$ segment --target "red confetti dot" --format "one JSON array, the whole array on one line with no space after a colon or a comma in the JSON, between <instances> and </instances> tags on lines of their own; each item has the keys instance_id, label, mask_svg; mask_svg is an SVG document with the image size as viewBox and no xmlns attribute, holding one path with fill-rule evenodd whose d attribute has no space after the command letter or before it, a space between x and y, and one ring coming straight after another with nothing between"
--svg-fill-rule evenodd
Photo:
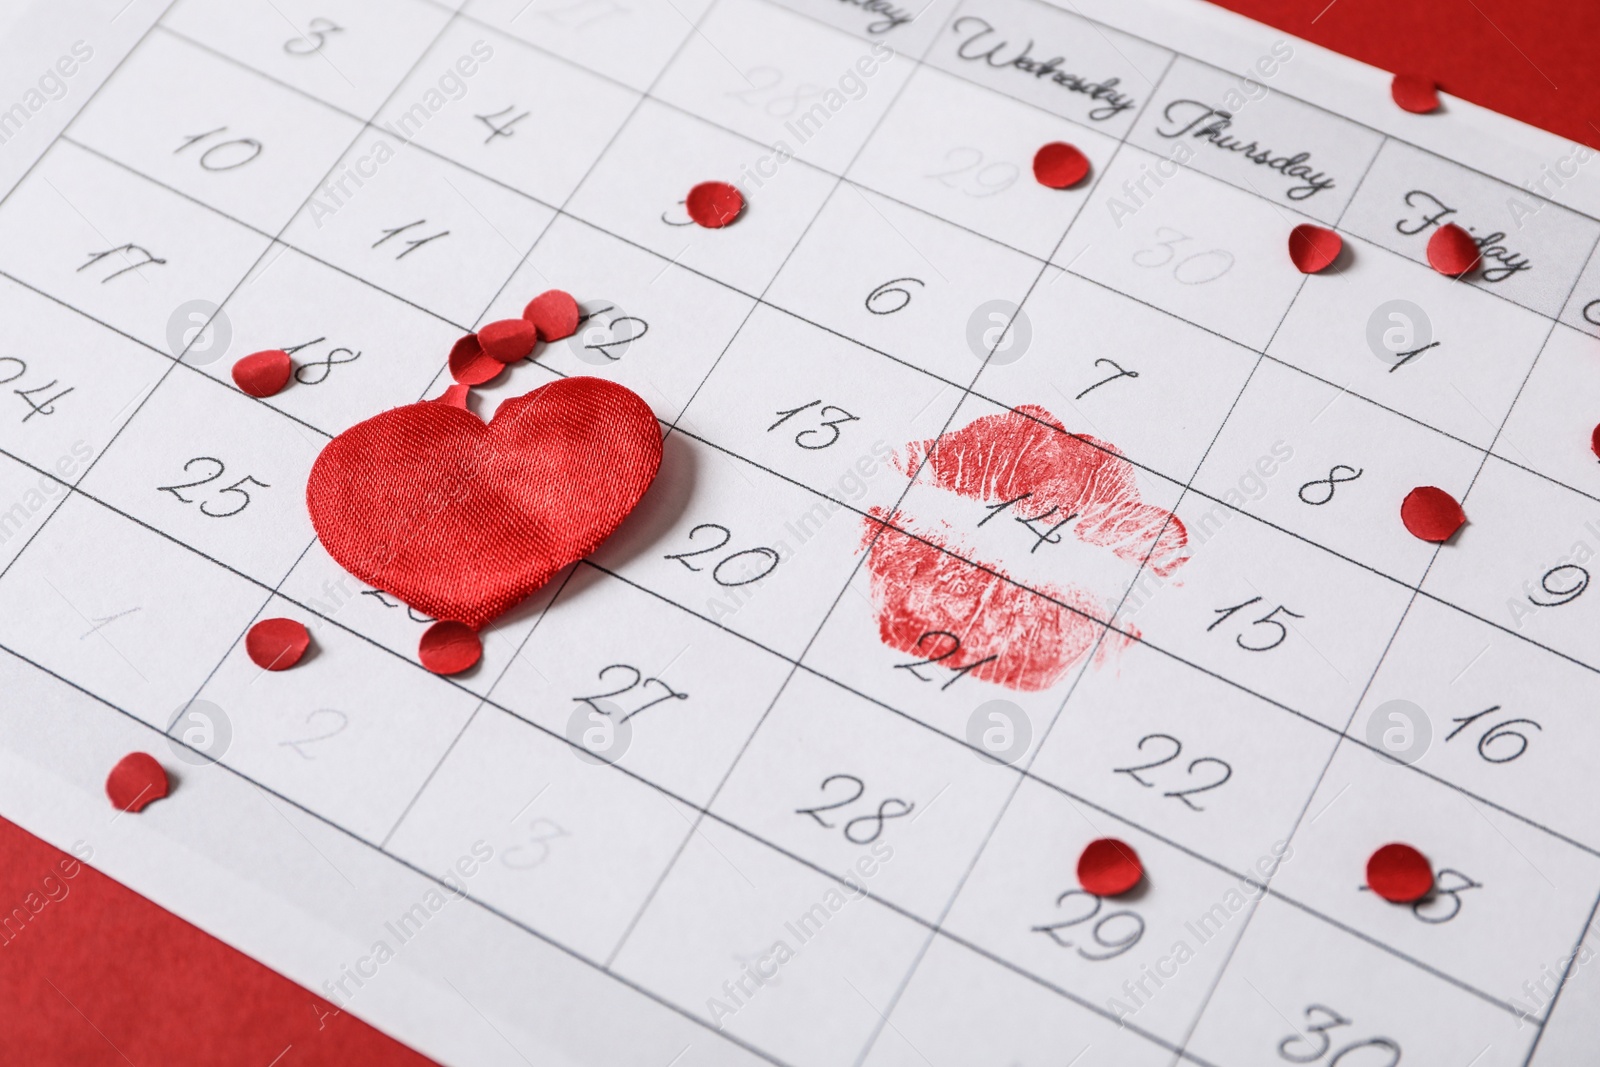
<instances>
[{"instance_id":1,"label":"red confetti dot","mask_svg":"<svg viewBox=\"0 0 1600 1067\"><path fill-rule=\"evenodd\" d=\"M1464 275L1474 269L1480 262L1481 254L1478 244L1466 230L1454 223L1447 223L1437 228L1427 243L1427 257L1430 265L1441 274L1452 277Z\"/></svg>"},{"instance_id":2,"label":"red confetti dot","mask_svg":"<svg viewBox=\"0 0 1600 1067\"><path fill-rule=\"evenodd\" d=\"M244 357L237 361L232 368L232 377L238 387L247 394L259 398L272 397L284 388L292 371L292 362L289 354L281 350L264 350Z\"/></svg>"},{"instance_id":3,"label":"red confetti dot","mask_svg":"<svg viewBox=\"0 0 1600 1067\"><path fill-rule=\"evenodd\" d=\"M1309 223L1303 223L1294 227L1289 235L1288 248L1291 259L1298 270L1307 274L1319 272L1333 263L1338 257L1342 249L1342 239L1336 231Z\"/></svg>"},{"instance_id":4,"label":"red confetti dot","mask_svg":"<svg viewBox=\"0 0 1600 1067\"><path fill-rule=\"evenodd\" d=\"M537 331L534 324L522 318L495 321L484 326L477 331L477 337L483 354L503 364L509 364L525 358L532 353L537 339Z\"/></svg>"},{"instance_id":5,"label":"red confetti dot","mask_svg":"<svg viewBox=\"0 0 1600 1067\"><path fill-rule=\"evenodd\" d=\"M1390 843L1379 848L1369 858L1366 868L1367 885L1386 901L1398 903L1411 903L1427 895L1434 885L1434 874L1428 861L1418 850L1406 844Z\"/></svg>"},{"instance_id":6,"label":"red confetti dot","mask_svg":"<svg viewBox=\"0 0 1600 1067\"><path fill-rule=\"evenodd\" d=\"M1591 435L1591 450L1600 458L1600 425L1597 425Z\"/></svg>"},{"instance_id":7,"label":"red confetti dot","mask_svg":"<svg viewBox=\"0 0 1600 1067\"><path fill-rule=\"evenodd\" d=\"M120 759L110 772L105 784L106 793L113 806L122 811L139 812L150 803L168 795L169 783L166 773L159 762L147 753L133 752Z\"/></svg>"},{"instance_id":8,"label":"red confetti dot","mask_svg":"<svg viewBox=\"0 0 1600 1067\"><path fill-rule=\"evenodd\" d=\"M246 651L252 661L264 670L277 671L289 669L298 663L310 645L310 636L306 627L296 620L285 618L259 620L246 634Z\"/></svg>"},{"instance_id":9,"label":"red confetti dot","mask_svg":"<svg viewBox=\"0 0 1600 1067\"><path fill-rule=\"evenodd\" d=\"M528 303L523 312L523 318L535 326L539 337L547 343L562 340L574 334L577 330L581 312L576 301L570 294L560 290L550 290L540 294Z\"/></svg>"},{"instance_id":10,"label":"red confetti dot","mask_svg":"<svg viewBox=\"0 0 1600 1067\"><path fill-rule=\"evenodd\" d=\"M743 196L734 186L723 182L712 181L698 184L691 189L685 201L687 212L693 221L706 228L722 228L736 219L743 210L745 203Z\"/></svg>"},{"instance_id":11,"label":"red confetti dot","mask_svg":"<svg viewBox=\"0 0 1600 1067\"><path fill-rule=\"evenodd\" d=\"M1103 838L1089 842L1078 860L1077 873L1080 884L1086 891L1097 896L1115 896L1127 892L1137 885L1143 876L1142 864L1137 854L1131 846L1117 839Z\"/></svg>"},{"instance_id":12,"label":"red confetti dot","mask_svg":"<svg viewBox=\"0 0 1600 1067\"><path fill-rule=\"evenodd\" d=\"M449 371L458 384L469 386L482 384L491 380L501 373L505 365L485 354L476 335L470 334L463 337L453 345L449 358Z\"/></svg>"},{"instance_id":13,"label":"red confetti dot","mask_svg":"<svg viewBox=\"0 0 1600 1067\"><path fill-rule=\"evenodd\" d=\"M1416 75L1396 74L1391 82L1391 94L1395 102L1404 110L1414 113L1427 113L1436 110L1440 104L1436 85L1430 80Z\"/></svg>"},{"instance_id":14,"label":"red confetti dot","mask_svg":"<svg viewBox=\"0 0 1600 1067\"><path fill-rule=\"evenodd\" d=\"M1434 486L1415 487L1403 500L1401 508L1402 521L1408 531L1421 540L1432 542L1446 542L1467 520L1461 505L1449 494Z\"/></svg>"},{"instance_id":15,"label":"red confetti dot","mask_svg":"<svg viewBox=\"0 0 1600 1067\"><path fill-rule=\"evenodd\" d=\"M1036 153L1033 160L1033 171L1037 181L1042 185L1054 189L1065 189L1078 183L1088 174L1090 166L1088 158L1077 148L1066 142L1051 142L1041 147Z\"/></svg>"},{"instance_id":16,"label":"red confetti dot","mask_svg":"<svg viewBox=\"0 0 1600 1067\"><path fill-rule=\"evenodd\" d=\"M418 655L423 666L437 675L453 675L466 670L478 662L483 651L478 633L464 623L452 621L438 621L431 625L420 638Z\"/></svg>"}]
</instances>

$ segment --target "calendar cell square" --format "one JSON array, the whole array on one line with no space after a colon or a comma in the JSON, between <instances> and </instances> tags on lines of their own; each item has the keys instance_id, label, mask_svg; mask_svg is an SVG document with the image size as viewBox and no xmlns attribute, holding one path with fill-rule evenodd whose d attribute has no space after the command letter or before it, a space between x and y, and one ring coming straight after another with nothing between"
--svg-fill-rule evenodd
<instances>
[{"instance_id":1,"label":"calendar cell square","mask_svg":"<svg viewBox=\"0 0 1600 1067\"><path fill-rule=\"evenodd\" d=\"M374 127L363 133L285 231L283 241L464 328L474 322L553 217L550 208L399 140L387 127Z\"/></svg>"},{"instance_id":2,"label":"calendar cell square","mask_svg":"<svg viewBox=\"0 0 1600 1067\"><path fill-rule=\"evenodd\" d=\"M379 7L348 0L200 0L173 6L162 18L163 29L186 37L359 118L371 117L449 18L440 6L416 0L402 0Z\"/></svg>"},{"instance_id":3,"label":"calendar cell square","mask_svg":"<svg viewBox=\"0 0 1600 1067\"><path fill-rule=\"evenodd\" d=\"M1052 266L1029 295L1023 310L1030 339L1027 349L999 349L985 366L976 390L1003 405L1043 404L1063 417L1072 430L1108 443L1134 462L1181 481L1190 478L1256 363L1256 353L1131 298ZM1020 339L1023 326L1013 323L1011 332Z\"/></svg>"},{"instance_id":4,"label":"calendar cell square","mask_svg":"<svg viewBox=\"0 0 1600 1067\"><path fill-rule=\"evenodd\" d=\"M1467 992L1271 896L1260 905L1187 1046L1197 1056L1211 1063L1277 1063L1293 1057L1344 1055L1343 1062L1388 1062L1392 1056L1446 1063L1507 1066L1524 1063L1534 1031ZM1299 861L1297 855L1284 861L1286 871Z\"/></svg>"},{"instance_id":5,"label":"calendar cell square","mask_svg":"<svg viewBox=\"0 0 1600 1067\"><path fill-rule=\"evenodd\" d=\"M1285 253L1286 234L1296 222L1286 209L1180 165L1170 158L1125 145L1094 187L1085 206L1052 260L1058 265L1257 350L1263 349L1290 307L1304 279Z\"/></svg>"},{"instance_id":6,"label":"calendar cell square","mask_svg":"<svg viewBox=\"0 0 1600 1067\"><path fill-rule=\"evenodd\" d=\"M1073 219L1089 200L1096 183L1090 179L1068 190L1047 189L1032 176L1032 159L1042 144L1069 139L1089 158L1092 176L1104 172L1116 150L1116 141L1100 132L1076 128L1047 112L1005 98L926 65L915 72L885 120L847 173L850 180L1042 260L1051 256Z\"/></svg>"},{"instance_id":7,"label":"calendar cell square","mask_svg":"<svg viewBox=\"0 0 1600 1067\"><path fill-rule=\"evenodd\" d=\"M0 209L0 270L156 350L178 356L269 246L269 239L64 140L56 142Z\"/></svg>"},{"instance_id":8,"label":"calendar cell square","mask_svg":"<svg viewBox=\"0 0 1600 1067\"><path fill-rule=\"evenodd\" d=\"M447 159L556 207L565 201L634 107L638 93L477 23L457 20L443 31L406 81L396 90L381 111L378 125Z\"/></svg>"},{"instance_id":9,"label":"calendar cell square","mask_svg":"<svg viewBox=\"0 0 1600 1067\"><path fill-rule=\"evenodd\" d=\"M1480 246L1484 265L1461 279L1468 285L1505 298L1548 317L1559 315L1600 237L1600 223L1405 142L1390 138L1385 141L1340 225L1349 231L1401 254L1427 270L1426 246L1436 227L1449 223L1464 227Z\"/></svg>"},{"instance_id":10,"label":"calendar cell square","mask_svg":"<svg viewBox=\"0 0 1600 1067\"><path fill-rule=\"evenodd\" d=\"M1152 43L1035 0L963 0L926 58L932 65L1115 138L1126 133L1173 58L1173 53Z\"/></svg>"},{"instance_id":11,"label":"calendar cell square","mask_svg":"<svg viewBox=\"0 0 1600 1067\"><path fill-rule=\"evenodd\" d=\"M590 750L600 760L613 763L699 806L708 803L778 692L791 665L634 586L591 567L580 564L490 693L495 702Z\"/></svg>"},{"instance_id":12,"label":"calendar cell square","mask_svg":"<svg viewBox=\"0 0 1600 1067\"><path fill-rule=\"evenodd\" d=\"M1285 862L1273 889L1503 1005L1526 998L1521 984L1571 948L1585 929L1600 883L1600 858L1360 746L1344 744L1336 753L1293 839L1293 862ZM1364 887L1366 861L1376 847L1393 840L1417 847L1435 870L1435 890L1415 905L1389 903Z\"/></svg>"},{"instance_id":13,"label":"calendar cell square","mask_svg":"<svg viewBox=\"0 0 1600 1067\"><path fill-rule=\"evenodd\" d=\"M1260 886L1216 869L1124 823L1030 780L1023 783L975 865L942 927L950 934L1104 1011L1119 1023L1174 1044L1180 1043L1224 964ZM1092 840L1109 836L1126 842L1137 851L1146 872L1146 884L1119 898L1101 899L1081 890L1074 870L1083 848ZM1270 871L1276 858L1270 851L1259 857L1261 871ZM1264 877L1252 867L1249 878Z\"/></svg>"},{"instance_id":14,"label":"calendar cell square","mask_svg":"<svg viewBox=\"0 0 1600 1067\"><path fill-rule=\"evenodd\" d=\"M1019 655L1004 624L1008 609L1020 617L1059 616L1067 610L1025 590L1012 594L1024 607L1017 611L1008 600L978 608L955 629L945 630L945 617L931 612L907 630L901 630L898 599L881 587L875 590L871 565L858 569L805 656L804 667L970 747L974 758L991 758L1015 766L1027 766L1071 686L1084 670L1116 670L1121 649L1120 645L1095 645L1103 629L1096 623L1070 627L1069 646L1059 652L1041 635L1029 634L1041 647L1036 658L1064 662L1054 683L1030 679L1030 688L1020 688L1007 669L994 676L982 669L984 660L1003 654Z\"/></svg>"},{"instance_id":15,"label":"calendar cell square","mask_svg":"<svg viewBox=\"0 0 1600 1067\"><path fill-rule=\"evenodd\" d=\"M971 383L998 335L989 333L1009 321L1007 311L1020 303L1040 274L1038 264L1024 255L930 215L846 182L825 206L766 294L767 301L956 385Z\"/></svg>"},{"instance_id":16,"label":"calendar cell square","mask_svg":"<svg viewBox=\"0 0 1600 1067\"><path fill-rule=\"evenodd\" d=\"M260 618L292 618L309 627L314 647L292 669L268 674L250 660L240 639L196 697L220 708L230 731L225 743L200 746L207 754L261 784L372 842L384 839L472 715L478 698L401 660L281 598L271 597L262 609ZM173 729L181 739L185 720Z\"/></svg>"},{"instance_id":17,"label":"calendar cell square","mask_svg":"<svg viewBox=\"0 0 1600 1067\"><path fill-rule=\"evenodd\" d=\"M386 847L396 855L431 872L449 872L460 856L474 856L483 864L469 885L472 895L581 956L600 961L623 934L690 831L692 813L659 792L608 767L585 762L566 744L505 713L486 707L475 714L394 831Z\"/></svg>"},{"instance_id":18,"label":"calendar cell square","mask_svg":"<svg viewBox=\"0 0 1600 1067\"><path fill-rule=\"evenodd\" d=\"M261 260L227 303L225 313L230 341L226 352L191 354L184 360L233 390L232 365L248 354L272 348L288 351L295 365L285 389L262 402L330 436L390 408L419 401L461 333L454 325L417 307L399 302L367 283L280 244Z\"/></svg>"},{"instance_id":19,"label":"calendar cell square","mask_svg":"<svg viewBox=\"0 0 1600 1067\"><path fill-rule=\"evenodd\" d=\"M838 1064L859 1054L930 932L866 896L897 860L877 860L871 876L859 876L860 891L817 873L716 820L706 819L699 825L612 964L614 971L660 994L689 1013L787 1063L802 1065Z\"/></svg>"},{"instance_id":20,"label":"calendar cell square","mask_svg":"<svg viewBox=\"0 0 1600 1067\"><path fill-rule=\"evenodd\" d=\"M1585 598L1590 560L1600 542L1600 503L1494 457L1490 458L1474 483L1472 495L1465 503L1469 521L1434 564L1423 587L1428 593L1588 665L1600 665L1600 599Z\"/></svg>"},{"instance_id":21,"label":"calendar cell square","mask_svg":"<svg viewBox=\"0 0 1600 1067\"><path fill-rule=\"evenodd\" d=\"M69 494L69 483L74 479L70 473L62 475L66 480L54 476L50 467L40 470L27 465L8 454L0 454L0 573L4 572L24 549L33 535L42 527ZM69 453L63 457L65 466L81 466L88 461L86 456L75 457Z\"/></svg>"},{"instance_id":22,"label":"calendar cell square","mask_svg":"<svg viewBox=\"0 0 1600 1067\"><path fill-rule=\"evenodd\" d=\"M640 506L593 556L595 564L786 657L797 657L816 631L853 571L861 534L855 514L741 460L679 434L669 434L659 476Z\"/></svg>"},{"instance_id":23,"label":"calendar cell square","mask_svg":"<svg viewBox=\"0 0 1600 1067\"><path fill-rule=\"evenodd\" d=\"M191 697L264 601L261 588L102 505L75 493L38 530L37 535L0 578L0 596L28 610L0 613L0 643L109 703L162 730Z\"/></svg>"},{"instance_id":24,"label":"calendar cell square","mask_svg":"<svg viewBox=\"0 0 1600 1067\"><path fill-rule=\"evenodd\" d=\"M1593 447L1593 436L1600 417L1600 386L1593 373L1595 339L1559 324L1548 337L1492 447L1496 455L1592 497L1600 497L1600 470Z\"/></svg>"},{"instance_id":25,"label":"calendar cell square","mask_svg":"<svg viewBox=\"0 0 1600 1067\"><path fill-rule=\"evenodd\" d=\"M7 401L0 409L0 448L57 478L72 484L112 439L140 401L170 367L169 359L20 284L0 277L0 318L8 324L0 341L0 397Z\"/></svg>"},{"instance_id":26,"label":"calendar cell square","mask_svg":"<svg viewBox=\"0 0 1600 1067\"><path fill-rule=\"evenodd\" d=\"M889 464L895 448L908 439L936 437L959 402L961 393L950 385L893 362L765 304L756 308L724 353L678 424L682 429L857 510L892 507L905 490L909 477Z\"/></svg>"},{"instance_id":27,"label":"calendar cell square","mask_svg":"<svg viewBox=\"0 0 1600 1067\"><path fill-rule=\"evenodd\" d=\"M217 560L272 587L286 575L315 537L305 507L305 485L312 464L326 441L320 434L283 418L255 400L184 367L176 368L130 420L116 444L81 482L85 491Z\"/></svg>"},{"instance_id":28,"label":"calendar cell square","mask_svg":"<svg viewBox=\"0 0 1600 1067\"><path fill-rule=\"evenodd\" d=\"M1279 70L1294 58L1294 45L1281 38L1259 56L1253 70L1242 76L1180 55L1163 77L1159 89L1129 135L1129 143L1183 164L1331 225L1339 219L1384 139L1378 132L1267 88L1256 76L1264 70Z\"/></svg>"},{"instance_id":29,"label":"calendar cell square","mask_svg":"<svg viewBox=\"0 0 1600 1067\"><path fill-rule=\"evenodd\" d=\"M882 873L870 883L873 895L934 923L943 912L1016 782L1016 773L809 673L800 671L786 684L716 798L714 814L844 879L860 880L875 863Z\"/></svg>"},{"instance_id":30,"label":"calendar cell square","mask_svg":"<svg viewBox=\"0 0 1600 1067\"><path fill-rule=\"evenodd\" d=\"M641 92L648 90L694 30L696 24L712 4L709 0L544 0L483 0L472 5L472 18Z\"/></svg>"},{"instance_id":31,"label":"calendar cell square","mask_svg":"<svg viewBox=\"0 0 1600 1067\"><path fill-rule=\"evenodd\" d=\"M71 137L145 175L259 229L274 234L287 222L360 131L358 122L174 35L156 32L128 57L109 91L97 95L72 126Z\"/></svg>"},{"instance_id":32,"label":"calendar cell square","mask_svg":"<svg viewBox=\"0 0 1600 1067\"><path fill-rule=\"evenodd\" d=\"M714 5L652 91L653 97L835 174L842 174L873 132L912 71L913 62L887 45L868 43L759 0L724 0Z\"/></svg>"},{"instance_id":33,"label":"calendar cell square","mask_svg":"<svg viewBox=\"0 0 1600 1067\"><path fill-rule=\"evenodd\" d=\"M675 423L754 305L750 298L566 215L557 219L501 291L483 318L488 321L519 316L530 298L553 287L571 293L580 304L580 328L571 339L538 347L533 357L540 366L560 374L603 377L629 387L645 399L661 420ZM489 400L516 395L536 384L515 368L478 391Z\"/></svg>"},{"instance_id":34,"label":"calendar cell square","mask_svg":"<svg viewBox=\"0 0 1600 1067\"><path fill-rule=\"evenodd\" d=\"M1176 572L1187 552L1184 533L1170 519L1183 486L1127 462L1109 446L1064 427L1050 410L1034 405L1010 411L970 396L941 438L908 444L897 454L896 465L916 473L916 480L888 520L899 533L884 544L886 568L911 548L908 537L976 565L1002 585L1018 584L1091 619L1108 621L1148 557L1164 576ZM955 582L988 582L990 578L962 574Z\"/></svg>"},{"instance_id":35,"label":"calendar cell square","mask_svg":"<svg viewBox=\"0 0 1600 1067\"><path fill-rule=\"evenodd\" d=\"M951 1067L978 1062L1025 1064L1062 1062L1079 1067L1154 1067L1171 1064L1174 1049L1130 1028L1121 1027L1096 1009L1068 999L1058 993L947 938L935 937L864 1062L869 1067Z\"/></svg>"},{"instance_id":36,"label":"calendar cell square","mask_svg":"<svg viewBox=\"0 0 1600 1067\"><path fill-rule=\"evenodd\" d=\"M1334 746L1335 735L1141 644L1125 649L1115 670L1087 670L1072 692L1031 769L1032 773L1235 870L1245 871L1276 842L1285 839Z\"/></svg>"},{"instance_id":37,"label":"calendar cell square","mask_svg":"<svg viewBox=\"0 0 1600 1067\"><path fill-rule=\"evenodd\" d=\"M570 213L620 238L640 245L673 262L752 295L759 295L771 281L838 181L798 159L781 160L775 151L648 99L625 125L568 204ZM682 205L692 187L711 180L734 184L746 202L739 219L721 229L706 229L690 221Z\"/></svg>"},{"instance_id":38,"label":"calendar cell square","mask_svg":"<svg viewBox=\"0 0 1600 1067\"><path fill-rule=\"evenodd\" d=\"M1409 588L1287 535L1222 502L1191 493L1176 510L1189 536L1189 558L1166 580L1147 569L1141 573L1117 615L1120 629L1140 633L1155 645L1328 726L1342 730L1412 597ZM1239 493L1293 493L1280 479L1244 478Z\"/></svg>"},{"instance_id":39,"label":"calendar cell square","mask_svg":"<svg viewBox=\"0 0 1600 1067\"><path fill-rule=\"evenodd\" d=\"M1489 447L1551 328L1549 320L1508 302L1483 299L1478 292L1359 239L1347 238L1345 246L1356 266L1309 278L1268 349L1270 355L1434 428L1483 448Z\"/></svg>"},{"instance_id":40,"label":"calendar cell square","mask_svg":"<svg viewBox=\"0 0 1600 1067\"><path fill-rule=\"evenodd\" d=\"M1412 604L1348 729L1351 738L1592 848L1600 848L1600 834L1589 816L1600 793L1600 782L1587 772L1590 754L1600 742L1600 725L1589 711L1600 698L1600 683L1592 670L1552 654L1508 629L1492 627L1460 610L1423 596Z\"/></svg>"},{"instance_id":41,"label":"calendar cell square","mask_svg":"<svg viewBox=\"0 0 1600 1067\"><path fill-rule=\"evenodd\" d=\"M1196 489L1406 584L1419 582L1437 547L1413 537L1400 522L1400 505L1412 488L1434 485L1461 501L1483 459L1481 453L1290 368L1265 360L1255 373L1195 479Z\"/></svg>"}]
</instances>

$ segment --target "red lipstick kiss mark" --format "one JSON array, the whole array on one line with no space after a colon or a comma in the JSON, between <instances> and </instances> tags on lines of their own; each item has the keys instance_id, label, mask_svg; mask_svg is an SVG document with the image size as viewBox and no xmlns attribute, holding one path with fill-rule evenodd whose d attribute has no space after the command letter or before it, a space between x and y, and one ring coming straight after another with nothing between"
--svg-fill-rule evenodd
<instances>
[{"instance_id":1,"label":"red lipstick kiss mark","mask_svg":"<svg viewBox=\"0 0 1600 1067\"><path fill-rule=\"evenodd\" d=\"M1013 689L1035 691L1050 688L1089 652L1109 611L1102 598L1080 588L1033 583L1033 592L1013 583L1003 568L978 561L938 537L901 532L919 527L903 513L874 510L865 521L864 542L872 543L867 563L882 642L902 652L964 674ZM1111 445L1069 433L1045 408L1025 406L1004 414L982 417L943 438L909 444L899 465L909 472L923 462L934 485L975 501L1000 503L1025 498L1031 511L1071 517L1071 534L1081 542L1109 549L1117 558L1136 564L1149 556L1146 566L1158 576L1169 576L1187 561L1187 533L1181 521L1165 509L1141 503L1132 467ZM1096 659L1120 648L1129 638L1112 631Z\"/></svg>"}]
</instances>

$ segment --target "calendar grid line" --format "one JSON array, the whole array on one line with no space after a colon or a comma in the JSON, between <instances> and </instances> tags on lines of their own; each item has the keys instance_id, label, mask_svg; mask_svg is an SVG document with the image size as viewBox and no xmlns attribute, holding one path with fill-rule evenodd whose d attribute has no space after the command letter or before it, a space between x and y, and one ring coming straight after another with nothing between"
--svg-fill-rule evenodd
<instances>
[{"instance_id":1,"label":"calendar grid line","mask_svg":"<svg viewBox=\"0 0 1600 1067\"><path fill-rule=\"evenodd\" d=\"M1542 1017L1536 1021L1536 1028L1527 1055L1523 1061L1523 1067L1529 1067L1561 996L1579 960L1580 950L1589 932L1594 926L1597 914L1600 914L1600 894L1597 894L1595 904L1591 907L1588 918L1574 943L1573 950L1567 954L1566 963L1556 989L1544 1009Z\"/></svg>"}]
</instances>

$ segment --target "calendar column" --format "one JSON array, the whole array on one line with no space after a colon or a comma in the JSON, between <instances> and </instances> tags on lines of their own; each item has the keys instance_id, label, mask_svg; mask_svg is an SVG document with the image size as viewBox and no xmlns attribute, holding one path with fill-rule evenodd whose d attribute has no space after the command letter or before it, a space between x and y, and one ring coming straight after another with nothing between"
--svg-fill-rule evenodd
<instances>
[{"instance_id":1,"label":"calendar column","mask_svg":"<svg viewBox=\"0 0 1600 1067\"><path fill-rule=\"evenodd\" d=\"M1361 707L1325 721L1346 732L1301 817L1269 898L1250 925L1189 1045L1197 1055L1223 1060L1268 1054L1273 1047L1335 1056L1366 1046L1434 1058L1521 1063L1554 990L1545 972L1570 957L1600 890L1600 858L1564 811L1568 801L1530 783L1572 778L1535 763L1559 756L1539 744L1546 729L1583 732L1563 711L1517 695L1537 678L1539 692L1582 692L1588 676L1557 684L1567 665L1537 643L1563 639L1515 626L1514 597L1526 598L1573 538L1543 535L1528 517L1566 514L1577 531L1589 500L1533 471L1536 434L1514 430L1517 409L1553 348L1555 323L1600 229L1550 204L1518 228L1505 215L1512 189L1395 142L1385 143L1343 222L1353 259L1342 293L1310 283L1268 351L1278 364L1273 413L1251 422L1236 416L1217 448L1238 456L1276 431L1295 447L1286 481L1305 485L1257 508L1265 518L1357 564L1405 597L1401 615L1377 614L1376 639L1387 644L1379 660L1351 674ZM1413 906L1386 903L1363 885L1366 857L1389 840L1418 847L1435 868L1435 891ZM1400 524L1399 503L1413 487L1440 486L1464 503L1469 524L1442 547L1417 541ZM1485 261L1466 283L1443 279L1425 264L1426 241L1446 221L1465 226L1479 242ZM1304 961L1353 951L1368 957L1359 982Z\"/></svg>"}]
</instances>

